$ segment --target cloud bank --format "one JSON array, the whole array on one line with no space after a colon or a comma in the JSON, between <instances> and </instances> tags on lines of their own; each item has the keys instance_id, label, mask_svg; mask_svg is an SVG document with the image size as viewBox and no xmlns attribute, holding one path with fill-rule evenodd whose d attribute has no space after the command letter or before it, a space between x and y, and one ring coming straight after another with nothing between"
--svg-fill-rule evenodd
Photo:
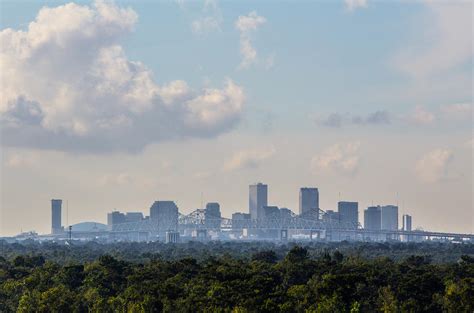
<instances>
[{"instance_id":1,"label":"cloud bank","mask_svg":"<svg viewBox=\"0 0 474 313\"><path fill-rule=\"evenodd\" d=\"M198 91L191 88L183 81L174 81L160 85L155 82L153 74L143 63L129 60L120 44L121 40L132 31L138 17L132 9L120 7L110 2L97 1L91 6L79 5L72 3L52 8L42 8L34 21L29 24L26 30L3 29L0 33L0 66L3 76L0 95L0 119L4 145L88 152L137 151L154 142L195 137L212 137L232 129L240 121L245 98L243 89L228 78L221 88L209 88Z\"/></svg>"}]
</instances>

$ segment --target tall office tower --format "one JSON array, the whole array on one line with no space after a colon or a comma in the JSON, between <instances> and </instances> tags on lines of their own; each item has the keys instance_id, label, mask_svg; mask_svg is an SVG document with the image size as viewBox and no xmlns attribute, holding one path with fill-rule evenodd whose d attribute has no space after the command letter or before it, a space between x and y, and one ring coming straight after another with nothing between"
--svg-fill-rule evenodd
<instances>
[{"instance_id":1,"label":"tall office tower","mask_svg":"<svg viewBox=\"0 0 474 313\"><path fill-rule=\"evenodd\" d=\"M51 230L52 234L57 234L62 232L63 230L61 223L61 222L62 200L58 199L52 199L51 202L52 222L52 226Z\"/></svg>"},{"instance_id":2,"label":"tall office tower","mask_svg":"<svg viewBox=\"0 0 474 313\"><path fill-rule=\"evenodd\" d=\"M159 234L163 236L163 239L166 231L176 231L178 226L178 208L174 201L155 201L150 208L150 220L157 224Z\"/></svg>"},{"instance_id":3,"label":"tall office tower","mask_svg":"<svg viewBox=\"0 0 474 313\"><path fill-rule=\"evenodd\" d=\"M125 214L118 211L113 211L107 214L107 225L109 230L113 230L114 225L121 224L126 222L126 218Z\"/></svg>"},{"instance_id":4,"label":"tall office tower","mask_svg":"<svg viewBox=\"0 0 474 313\"><path fill-rule=\"evenodd\" d=\"M386 205L381 207L381 229L386 230L398 230L398 206L392 205Z\"/></svg>"},{"instance_id":5,"label":"tall office tower","mask_svg":"<svg viewBox=\"0 0 474 313\"><path fill-rule=\"evenodd\" d=\"M405 214L402 218L402 230L407 231L411 231L412 229L412 216Z\"/></svg>"},{"instance_id":6,"label":"tall office tower","mask_svg":"<svg viewBox=\"0 0 474 313\"><path fill-rule=\"evenodd\" d=\"M221 223L221 214L220 207L219 203L215 202L210 202L212 203L207 203L206 206L204 213L205 217L205 221L206 227L214 229L220 229Z\"/></svg>"},{"instance_id":7,"label":"tall office tower","mask_svg":"<svg viewBox=\"0 0 474 313\"><path fill-rule=\"evenodd\" d=\"M364 228L368 230L380 230L381 228L381 211L380 206L371 206L373 207L368 207L364 212Z\"/></svg>"},{"instance_id":8,"label":"tall office tower","mask_svg":"<svg viewBox=\"0 0 474 313\"><path fill-rule=\"evenodd\" d=\"M340 215L340 219L343 224L350 228L357 228L359 219L358 218L358 202L339 201L341 202L338 202L338 211Z\"/></svg>"},{"instance_id":9,"label":"tall office tower","mask_svg":"<svg viewBox=\"0 0 474 313\"><path fill-rule=\"evenodd\" d=\"M249 212L252 220L260 219L264 219L265 217L264 207L268 205L268 187L266 184L258 183L259 184L249 185Z\"/></svg>"},{"instance_id":10,"label":"tall office tower","mask_svg":"<svg viewBox=\"0 0 474 313\"><path fill-rule=\"evenodd\" d=\"M319 208L319 192L317 188L313 188L303 187L304 188L300 188L299 201L299 213L300 215L308 213L315 209L316 210L320 209Z\"/></svg>"}]
</instances>

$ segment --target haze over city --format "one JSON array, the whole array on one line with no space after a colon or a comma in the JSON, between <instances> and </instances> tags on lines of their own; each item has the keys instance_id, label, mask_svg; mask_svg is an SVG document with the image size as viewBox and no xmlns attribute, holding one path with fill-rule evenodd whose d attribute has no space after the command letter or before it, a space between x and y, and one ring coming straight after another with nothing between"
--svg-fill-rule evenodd
<instances>
[{"instance_id":1,"label":"haze over city","mask_svg":"<svg viewBox=\"0 0 474 313\"><path fill-rule=\"evenodd\" d=\"M371 205L398 204L400 215L411 214L415 226L435 231L474 233L473 176L472 43L472 2L451 3L422 1L400 2L350 0L338 1L285 3L255 2L220 2L50 1L44 2L0 1L0 40L1 210L0 237L32 230L45 234L51 231L51 198L63 199L63 226L89 220L104 223L111 210L148 212L155 200L174 200L182 213L189 213L209 202L219 202L222 216L249 211L248 185L261 181L268 184L268 203L298 211L299 187L312 186L319 188L319 205L322 210L336 210L339 200L358 201L360 221L364 209Z\"/></svg>"}]
</instances>

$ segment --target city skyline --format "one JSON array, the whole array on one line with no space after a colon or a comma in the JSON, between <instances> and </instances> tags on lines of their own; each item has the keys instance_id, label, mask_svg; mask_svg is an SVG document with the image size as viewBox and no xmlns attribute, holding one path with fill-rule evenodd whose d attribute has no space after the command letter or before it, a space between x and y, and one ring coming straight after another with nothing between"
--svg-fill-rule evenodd
<instances>
[{"instance_id":1,"label":"city skyline","mask_svg":"<svg viewBox=\"0 0 474 313\"><path fill-rule=\"evenodd\" d=\"M122 210L115 208L111 211L107 212L106 221L82 220L75 223L65 222L63 217L62 199L51 199L51 235L58 234L69 231L72 225L88 224L94 223L108 225L108 230L112 230L113 225L125 223L134 223L149 219L159 227L163 227L169 223L174 224L173 220L178 221L178 213L184 215L201 210L205 213L206 218L234 220L234 214L248 216L248 220L265 220L269 218L280 218L276 216L267 216L267 209L280 211L284 210L304 219L312 220L324 212L321 221L336 220L344 225L359 225L362 229L375 230L406 230L407 224L410 231L412 227L412 216L407 212L399 214L399 204L379 204L366 207L359 210L359 202L343 200L337 202L337 209L323 209L318 206L319 200L318 187L300 187L299 192L299 209L294 209L281 206L277 203L268 206L268 185L261 182L249 185L249 204L247 209L232 211L230 216L222 216L220 203L211 201L204 203L202 198L200 208L179 208L177 199L171 200L154 200L151 207L134 210ZM291 217L285 213L278 213L283 219ZM69 213L68 203L66 199L66 220ZM424 230L420 225L412 228ZM407 216L410 221L404 221ZM301 206L306 207L303 211ZM216 223L216 220L209 223ZM373 214L377 214L376 218Z\"/></svg>"},{"instance_id":2,"label":"city skyline","mask_svg":"<svg viewBox=\"0 0 474 313\"><path fill-rule=\"evenodd\" d=\"M398 215L411 214L415 227L466 233L474 233L473 176L472 43L472 3L349 1L278 3L204 1L200 2L98 1L0 1L0 64L1 70L0 109L1 161L0 186L0 236L15 235L22 230L51 231L50 199L62 199L69 210L61 213L70 223L93 220L105 222L106 214L114 209L145 212L155 200L175 199L180 209L191 210L207 202L218 202L223 216L229 217L234 212L247 212L249 184L260 181L270 185L267 204L290 208L297 214L299 206L298 189L303 186L318 187L320 208L337 211L339 201L358 201L360 222L364 210L371 205L399 205Z\"/></svg>"}]
</instances>

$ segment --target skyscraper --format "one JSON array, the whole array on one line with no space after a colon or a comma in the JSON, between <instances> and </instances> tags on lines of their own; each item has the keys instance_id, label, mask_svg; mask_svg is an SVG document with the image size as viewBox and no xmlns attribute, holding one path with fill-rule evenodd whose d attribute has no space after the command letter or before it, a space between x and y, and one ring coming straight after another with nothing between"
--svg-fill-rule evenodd
<instances>
[{"instance_id":1,"label":"skyscraper","mask_svg":"<svg viewBox=\"0 0 474 313\"><path fill-rule=\"evenodd\" d=\"M264 207L268 205L268 187L266 184L258 183L259 184L249 185L249 212L252 220L259 219L265 219L265 214Z\"/></svg>"},{"instance_id":2,"label":"skyscraper","mask_svg":"<svg viewBox=\"0 0 474 313\"><path fill-rule=\"evenodd\" d=\"M300 188L299 201L299 214L301 215L309 212L313 210L318 210L319 208L319 192L317 188L313 188L303 187L304 188Z\"/></svg>"},{"instance_id":3,"label":"skyscraper","mask_svg":"<svg viewBox=\"0 0 474 313\"><path fill-rule=\"evenodd\" d=\"M62 200L60 199L52 199L51 201L52 221L52 226L51 230L52 234L54 234L61 233L63 230L61 221L62 209Z\"/></svg>"},{"instance_id":4,"label":"skyscraper","mask_svg":"<svg viewBox=\"0 0 474 313\"><path fill-rule=\"evenodd\" d=\"M164 237L165 231L176 231L178 226L178 208L174 201L155 201L150 208L150 220L157 224L159 234Z\"/></svg>"},{"instance_id":5,"label":"skyscraper","mask_svg":"<svg viewBox=\"0 0 474 313\"><path fill-rule=\"evenodd\" d=\"M381 229L386 230L398 230L398 206L392 205L386 205L381 207Z\"/></svg>"},{"instance_id":6,"label":"skyscraper","mask_svg":"<svg viewBox=\"0 0 474 313\"><path fill-rule=\"evenodd\" d=\"M205 216L205 221L206 227L213 229L220 229L221 223L221 214L220 207L219 203L215 202L211 202L206 204L206 207L204 212Z\"/></svg>"},{"instance_id":7,"label":"skyscraper","mask_svg":"<svg viewBox=\"0 0 474 313\"><path fill-rule=\"evenodd\" d=\"M125 214L118 211L113 211L107 214L107 225L109 230L113 230L114 226L114 225L121 224L126 222L126 218Z\"/></svg>"},{"instance_id":8,"label":"skyscraper","mask_svg":"<svg viewBox=\"0 0 474 313\"><path fill-rule=\"evenodd\" d=\"M357 228L358 222L359 221L358 216L358 202L339 201L341 202L338 202L338 211L340 215L340 221L348 227L353 228Z\"/></svg>"},{"instance_id":9,"label":"skyscraper","mask_svg":"<svg viewBox=\"0 0 474 313\"><path fill-rule=\"evenodd\" d=\"M412 229L412 217L410 215L404 214L402 220L402 229L405 231L411 231Z\"/></svg>"},{"instance_id":10,"label":"skyscraper","mask_svg":"<svg viewBox=\"0 0 474 313\"><path fill-rule=\"evenodd\" d=\"M371 206L373 207L368 207L364 212L364 228L368 230L380 230L381 228L381 211L380 206Z\"/></svg>"}]
</instances>

